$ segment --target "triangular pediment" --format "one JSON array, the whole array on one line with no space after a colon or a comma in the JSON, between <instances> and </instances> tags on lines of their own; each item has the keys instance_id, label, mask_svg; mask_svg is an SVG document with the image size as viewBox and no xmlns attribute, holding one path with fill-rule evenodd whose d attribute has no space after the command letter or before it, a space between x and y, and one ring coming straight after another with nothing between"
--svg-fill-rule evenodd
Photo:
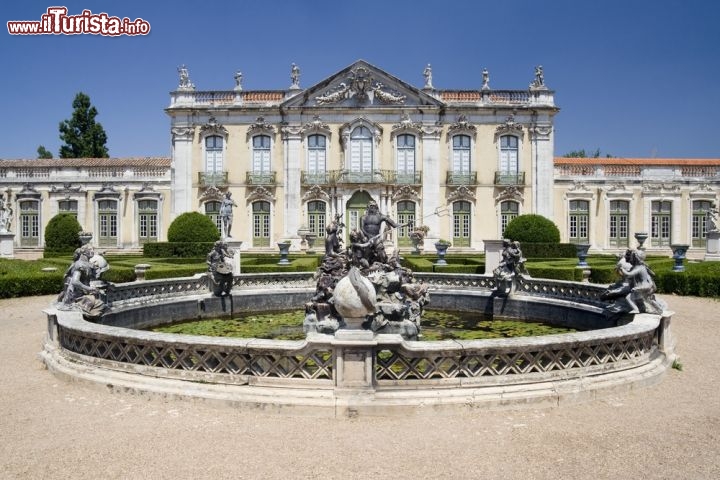
<instances>
[{"instance_id":1,"label":"triangular pediment","mask_svg":"<svg viewBox=\"0 0 720 480\"><path fill-rule=\"evenodd\" d=\"M298 94L284 102L282 106L287 108L300 107L344 107L361 107L365 108L395 106L444 106L443 102L423 91L376 67L362 60L358 60L349 66Z\"/></svg>"}]
</instances>

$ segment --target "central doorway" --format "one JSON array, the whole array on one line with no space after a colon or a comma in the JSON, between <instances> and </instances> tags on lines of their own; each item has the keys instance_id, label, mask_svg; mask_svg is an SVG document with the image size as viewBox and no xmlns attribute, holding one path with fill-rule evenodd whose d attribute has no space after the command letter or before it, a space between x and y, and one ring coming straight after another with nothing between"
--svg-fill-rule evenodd
<instances>
[{"instance_id":1,"label":"central doorway","mask_svg":"<svg viewBox=\"0 0 720 480\"><path fill-rule=\"evenodd\" d=\"M346 204L345 219L346 226L345 239L349 245L349 232L350 232L356 229L361 231L361 219L365 212L368 204L373 198L368 192L362 191L358 191L353 194Z\"/></svg>"}]
</instances>

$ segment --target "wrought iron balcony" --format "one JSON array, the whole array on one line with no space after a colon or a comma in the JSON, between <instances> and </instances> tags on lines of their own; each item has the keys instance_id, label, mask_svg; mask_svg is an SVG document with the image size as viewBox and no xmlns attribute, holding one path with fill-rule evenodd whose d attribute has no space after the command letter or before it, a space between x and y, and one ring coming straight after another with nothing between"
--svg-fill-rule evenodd
<instances>
[{"instance_id":1,"label":"wrought iron balcony","mask_svg":"<svg viewBox=\"0 0 720 480\"><path fill-rule=\"evenodd\" d=\"M364 172L355 172L347 170L336 170L330 172L333 182L339 184L357 184L380 183L387 183L385 171L381 170L376 170Z\"/></svg>"},{"instance_id":2,"label":"wrought iron balcony","mask_svg":"<svg viewBox=\"0 0 720 480\"><path fill-rule=\"evenodd\" d=\"M525 172L514 172L514 173L495 171L494 184L497 185L525 185Z\"/></svg>"},{"instance_id":3,"label":"wrought iron balcony","mask_svg":"<svg viewBox=\"0 0 720 480\"><path fill-rule=\"evenodd\" d=\"M416 185L422 185L422 172L401 172L389 170L384 172L389 183L393 184Z\"/></svg>"},{"instance_id":4,"label":"wrought iron balcony","mask_svg":"<svg viewBox=\"0 0 720 480\"><path fill-rule=\"evenodd\" d=\"M451 185L477 185L477 172L474 171L470 172L465 172L447 171L446 184Z\"/></svg>"},{"instance_id":5,"label":"wrought iron balcony","mask_svg":"<svg viewBox=\"0 0 720 480\"><path fill-rule=\"evenodd\" d=\"M213 173L203 172L199 172L198 180L199 186L210 186L227 185L228 181L228 171L218 172Z\"/></svg>"},{"instance_id":6,"label":"wrought iron balcony","mask_svg":"<svg viewBox=\"0 0 720 480\"><path fill-rule=\"evenodd\" d=\"M333 183L332 172L319 172L321 173L303 171L301 174L301 185L329 185Z\"/></svg>"},{"instance_id":7,"label":"wrought iron balcony","mask_svg":"<svg viewBox=\"0 0 720 480\"><path fill-rule=\"evenodd\" d=\"M268 171L252 172L246 172L246 183L249 185L262 185L269 186L276 185L276 172L274 171L266 172Z\"/></svg>"}]
</instances>

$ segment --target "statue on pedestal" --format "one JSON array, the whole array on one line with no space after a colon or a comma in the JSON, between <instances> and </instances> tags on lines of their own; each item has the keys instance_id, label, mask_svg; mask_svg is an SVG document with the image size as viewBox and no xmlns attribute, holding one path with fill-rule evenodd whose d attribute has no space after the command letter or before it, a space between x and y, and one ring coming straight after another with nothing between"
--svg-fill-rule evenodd
<instances>
[{"instance_id":1,"label":"statue on pedestal","mask_svg":"<svg viewBox=\"0 0 720 480\"><path fill-rule=\"evenodd\" d=\"M219 212L221 220L222 239L231 238L231 231L233 220L233 207L237 207L237 204L232 199L232 193L227 191L221 203Z\"/></svg>"},{"instance_id":2,"label":"statue on pedestal","mask_svg":"<svg viewBox=\"0 0 720 480\"><path fill-rule=\"evenodd\" d=\"M225 296L229 295L233 285L233 277L232 266L226 262L226 258L232 259L235 253L224 241L220 240L215 242L213 249L208 255L206 261L211 282L210 288L215 296Z\"/></svg>"},{"instance_id":3,"label":"statue on pedestal","mask_svg":"<svg viewBox=\"0 0 720 480\"><path fill-rule=\"evenodd\" d=\"M81 310L86 318L91 319L99 317L106 311L107 305L104 299L104 283L100 279L101 275L109 269L109 265L102 255L96 252L89 243L75 250L72 263L64 275L63 290L57 297L58 309L65 310L76 308Z\"/></svg>"}]
</instances>

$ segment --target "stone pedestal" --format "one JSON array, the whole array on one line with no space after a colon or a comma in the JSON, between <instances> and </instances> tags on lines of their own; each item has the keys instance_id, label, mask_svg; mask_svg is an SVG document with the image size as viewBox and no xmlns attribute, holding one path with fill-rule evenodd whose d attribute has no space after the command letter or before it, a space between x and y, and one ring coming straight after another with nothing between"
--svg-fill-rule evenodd
<instances>
[{"instance_id":1,"label":"stone pedestal","mask_svg":"<svg viewBox=\"0 0 720 480\"><path fill-rule=\"evenodd\" d=\"M494 270L498 267L501 260L503 247L503 240L484 240L485 252L485 275L492 275Z\"/></svg>"},{"instance_id":2,"label":"stone pedestal","mask_svg":"<svg viewBox=\"0 0 720 480\"><path fill-rule=\"evenodd\" d=\"M372 332L360 331L353 331L350 337L345 336L348 331L339 330L336 334L335 339L332 343L337 355L337 366L336 387L351 390L371 390L374 386L374 348L378 345L373 339ZM370 333L370 338L360 338L362 334Z\"/></svg>"},{"instance_id":3,"label":"stone pedestal","mask_svg":"<svg viewBox=\"0 0 720 480\"><path fill-rule=\"evenodd\" d=\"M241 255L240 250L243 242L239 240L228 239L224 240L228 246L228 248L234 252L232 259L232 271L233 275L239 275L241 272Z\"/></svg>"},{"instance_id":4,"label":"stone pedestal","mask_svg":"<svg viewBox=\"0 0 720 480\"><path fill-rule=\"evenodd\" d=\"M14 258L14 240L15 234L10 232L4 232L0 234L0 258Z\"/></svg>"},{"instance_id":5,"label":"stone pedestal","mask_svg":"<svg viewBox=\"0 0 720 480\"><path fill-rule=\"evenodd\" d=\"M706 235L706 252L704 258L705 261L720 261L720 231L709 231Z\"/></svg>"}]
</instances>

